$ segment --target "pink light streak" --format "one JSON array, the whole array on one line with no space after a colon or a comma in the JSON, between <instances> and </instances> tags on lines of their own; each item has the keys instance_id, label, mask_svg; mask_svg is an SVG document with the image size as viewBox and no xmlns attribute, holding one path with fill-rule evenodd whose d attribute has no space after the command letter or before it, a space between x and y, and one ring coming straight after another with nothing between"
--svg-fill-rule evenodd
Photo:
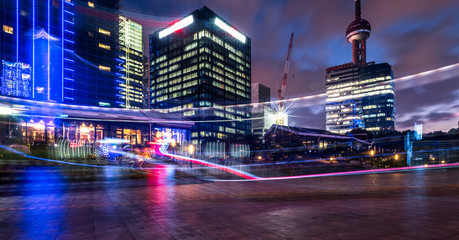
<instances>
[{"instance_id":1,"label":"pink light streak","mask_svg":"<svg viewBox=\"0 0 459 240\"><path fill-rule=\"evenodd\" d=\"M459 163L452 163L448 164L423 165L407 167L380 169L361 170L357 171L340 172L328 173L314 174L304 175L292 176L278 177L258 177L254 179L249 179L252 181L282 180L292 179L311 178L319 177L338 176L350 175L369 174L377 173L396 172L400 172L420 169L437 168L459 167ZM250 180L214 180L215 181L249 181Z\"/></svg>"}]
</instances>

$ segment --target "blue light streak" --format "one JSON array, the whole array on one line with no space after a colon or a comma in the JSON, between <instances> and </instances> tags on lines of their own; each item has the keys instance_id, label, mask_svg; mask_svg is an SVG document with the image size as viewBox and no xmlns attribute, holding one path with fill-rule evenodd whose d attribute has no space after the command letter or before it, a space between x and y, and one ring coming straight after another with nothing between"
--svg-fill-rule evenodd
<instances>
[{"instance_id":1,"label":"blue light streak","mask_svg":"<svg viewBox=\"0 0 459 240\"><path fill-rule=\"evenodd\" d=\"M66 0L62 0L62 4L61 2L62 8L62 13L61 17L62 23L61 29L62 39L62 87L64 88L64 58L65 52L64 54L65 44L65 39L64 28L65 30L64 21L64 16L65 8L64 1ZM61 101L64 101L64 90L63 88L62 90L62 96Z\"/></svg>"},{"instance_id":2,"label":"blue light streak","mask_svg":"<svg viewBox=\"0 0 459 240\"><path fill-rule=\"evenodd\" d=\"M47 94L48 96L48 100L50 100L50 67L49 69L50 61L50 38L48 38L48 71L48 90ZM51 0L48 0L48 7L47 22L48 34L51 34L51 25L50 21L51 15Z\"/></svg>"},{"instance_id":3,"label":"blue light streak","mask_svg":"<svg viewBox=\"0 0 459 240\"><path fill-rule=\"evenodd\" d=\"M19 59L19 36L20 38L19 32L20 34L19 28L20 30L19 21L19 0L16 0L16 32L16 58L17 56L16 62L20 62Z\"/></svg>"},{"instance_id":4,"label":"blue light streak","mask_svg":"<svg viewBox=\"0 0 459 240\"><path fill-rule=\"evenodd\" d=\"M32 38L32 98L34 98L35 88L35 54L35 40L36 39ZM35 0L33 0L32 3L32 24L33 34L35 34L35 24L36 19L35 12Z\"/></svg>"}]
</instances>

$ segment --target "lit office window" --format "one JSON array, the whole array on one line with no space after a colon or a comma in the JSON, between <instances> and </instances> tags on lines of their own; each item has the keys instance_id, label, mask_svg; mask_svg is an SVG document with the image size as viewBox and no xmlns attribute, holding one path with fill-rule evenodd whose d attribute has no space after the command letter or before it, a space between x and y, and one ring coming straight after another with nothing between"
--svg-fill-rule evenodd
<instances>
[{"instance_id":1,"label":"lit office window","mask_svg":"<svg viewBox=\"0 0 459 240\"><path fill-rule=\"evenodd\" d=\"M9 34L13 34L13 27L7 26L8 25L3 25L3 30L4 32Z\"/></svg>"},{"instance_id":2,"label":"lit office window","mask_svg":"<svg viewBox=\"0 0 459 240\"><path fill-rule=\"evenodd\" d=\"M89 2L88 0L88 6L94 8L94 3L93 2Z\"/></svg>"},{"instance_id":3,"label":"lit office window","mask_svg":"<svg viewBox=\"0 0 459 240\"><path fill-rule=\"evenodd\" d=\"M111 49L110 46L102 44L103 43L99 43L99 47L104 49L109 50Z\"/></svg>"},{"instance_id":4,"label":"lit office window","mask_svg":"<svg viewBox=\"0 0 459 240\"><path fill-rule=\"evenodd\" d=\"M106 66L100 65L99 64L99 69L105 71L110 72L111 70L111 68Z\"/></svg>"},{"instance_id":5,"label":"lit office window","mask_svg":"<svg viewBox=\"0 0 459 240\"><path fill-rule=\"evenodd\" d=\"M110 36L111 35L110 31L109 31L99 28L99 33L103 33L102 34Z\"/></svg>"}]
</instances>

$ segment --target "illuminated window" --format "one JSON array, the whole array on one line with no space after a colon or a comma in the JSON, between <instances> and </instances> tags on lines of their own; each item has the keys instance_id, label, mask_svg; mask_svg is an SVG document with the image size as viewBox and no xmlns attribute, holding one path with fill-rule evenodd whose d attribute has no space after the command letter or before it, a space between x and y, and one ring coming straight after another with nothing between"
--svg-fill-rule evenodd
<instances>
[{"instance_id":1,"label":"illuminated window","mask_svg":"<svg viewBox=\"0 0 459 240\"><path fill-rule=\"evenodd\" d=\"M110 31L109 31L99 28L98 32L103 34L106 35L111 36L111 35Z\"/></svg>"},{"instance_id":2,"label":"illuminated window","mask_svg":"<svg viewBox=\"0 0 459 240\"><path fill-rule=\"evenodd\" d=\"M111 70L111 68L106 66L100 65L99 64L99 69L105 71L110 72Z\"/></svg>"},{"instance_id":3,"label":"illuminated window","mask_svg":"<svg viewBox=\"0 0 459 240\"><path fill-rule=\"evenodd\" d=\"M94 3L88 1L88 6L94 8Z\"/></svg>"},{"instance_id":4,"label":"illuminated window","mask_svg":"<svg viewBox=\"0 0 459 240\"><path fill-rule=\"evenodd\" d=\"M13 34L13 27L7 26L8 25L3 25L3 31L9 34Z\"/></svg>"},{"instance_id":5,"label":"illuminated window","mask_svg":"<svg viewBox=\"0 0 459 240\"><path fill-rule=\"evenodd\" d=\"M110 46L102 44L103 43L99 43L99 47L104 49L109 50L111 49Z\"/></svg>"}]
</instances>

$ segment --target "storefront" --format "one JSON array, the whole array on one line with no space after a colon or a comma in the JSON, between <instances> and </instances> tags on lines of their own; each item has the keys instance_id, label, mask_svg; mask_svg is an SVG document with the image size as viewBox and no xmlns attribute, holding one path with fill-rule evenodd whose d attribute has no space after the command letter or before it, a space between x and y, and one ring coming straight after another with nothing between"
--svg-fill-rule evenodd
<instances>
[{"instance_id":1,"label":"storefront","mask_svg":"<svg viewBox=\"0 0 459 240\"><path fill-rule=\"evenodd\" d=\"M189 130L194 123L178 115L166 114L152 110L147 110L112 108L91 107L40 102L0 96L0 102L5 109L10 108L11 110L8 115L2 115L3 119L0 123L0 129L6 137L1 139L2 144L14 141L16 143L35 145L56 143L60 140L66 140L70 142L89 144L95 144L99 139L114 138L128 140L131 145L144 145L159 134L169 137L177 138L180 143L189 141Z\"/></svg>"}]
</instances>

